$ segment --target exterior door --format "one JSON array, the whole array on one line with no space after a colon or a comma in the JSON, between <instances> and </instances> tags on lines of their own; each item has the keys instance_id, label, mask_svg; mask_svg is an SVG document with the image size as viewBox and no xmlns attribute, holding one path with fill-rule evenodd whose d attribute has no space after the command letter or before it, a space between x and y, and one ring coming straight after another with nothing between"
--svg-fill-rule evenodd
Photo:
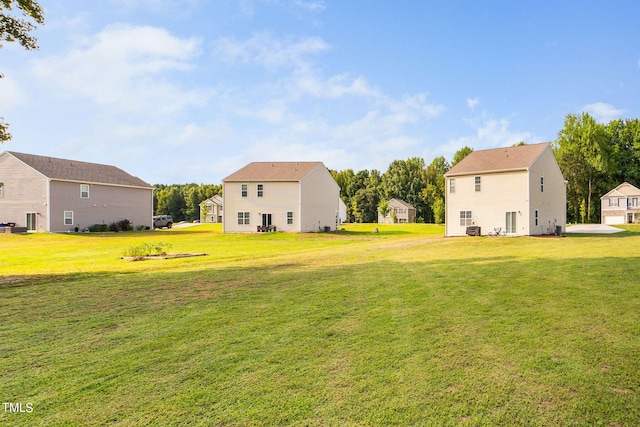
<instances>
[{"instance_id":1,"label":"exterior door","mask_svg":"<svg viewBox=\"0 0 640 427\"><path fill-rule=\"evenodd\" d=\"M262 226L264 227L271 226L272 224L272 214L262 214Z\"/></svg>"},{"instance_id":2,"label":"exterior door","mask_svg":"<svg viewBox=\"0 0 640 427\"><path fill-rule=\"evenodd\" d=\"M508 234L515 234L516 232L516 212L506 212L505 232Z\"/></svg>"},{"instance_id":3,"label":"exterior door","mask_svg":"<svg viewBox=\"0 0 640 427\"><path fill-rule=\"evenodd\" d=\"M36 213L27 213L26 216L26 223L27 231L36 231L37 229L36 219L37 215Z\"/></svg>"}]
</instances>

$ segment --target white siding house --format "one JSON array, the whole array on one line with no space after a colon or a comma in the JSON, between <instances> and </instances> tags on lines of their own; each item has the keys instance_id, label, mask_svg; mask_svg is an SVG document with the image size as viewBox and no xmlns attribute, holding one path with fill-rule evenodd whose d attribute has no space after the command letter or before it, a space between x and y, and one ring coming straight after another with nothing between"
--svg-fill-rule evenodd
<instances>
[{"instance_id":1,"label":"white siding house","mask_svg":"<svg viewBox=\"0 0 640 427\"><path fill-rule=\"evenodd\" d=\"M0 222L13 222L18 227L26 227L28 231L45 231L56 232L81 231L95 224L108 224L127 219L135 226L152 226L153 204L153 187L142 180L112 166L6 151L0 154Z\"/></svg>"},{"instance_id":2,"label":"white siding house","mask_svg":"<svg viewBox=\"0 0 640 427\"><path fill-rule=\"evenodd\" d=\"M445 201L446 217L445 232L446 236L464 236L469 226L479 226L482 235L498 233L510 235L536 235L553 234L558 226L563 232L566 225L566 184L549 143L542 143L494 149L474 151L461 161L445 174L446 182L446 194Z\"/></svg>"},{"instance_id":3,"label":"white siding house","mask_svg":"<svg viewBox=\"0 0 640 427\"><path fill-rule=\"evenodd\" d=\"M613 224L636 223L640 221L640 189L627 182L624 182L601 197L601 224Z\"/></svg>"},{"instance_id":4,"label":"white siding house","mask_svg":"<svg viewBox=\"0 0 640 427\"><path fill-rule=\"evenodd\" d=\"M339 198L340 188L322 162L253 162L223 179L223 203L224 207L223 228L224 233L237 232L256 232L261 227L274 227L278 231L301 232L311 232L329 230L336 230L339 225Z\"/></svg>"}]
</instances>

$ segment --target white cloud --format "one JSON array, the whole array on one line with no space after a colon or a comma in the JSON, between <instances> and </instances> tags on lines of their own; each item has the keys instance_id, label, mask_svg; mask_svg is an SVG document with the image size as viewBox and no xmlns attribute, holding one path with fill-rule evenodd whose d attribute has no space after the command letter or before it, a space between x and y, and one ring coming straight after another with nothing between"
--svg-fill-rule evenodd
<instances>
[{"instance_id":1,"label":"white cloud","mask_svg":"<svg viewBox=\"0 0 640 427\"><path fill-rule=\"evenodd\" d=\"M467 146L475 150L503 147L514 145L522 141L528 144L542 142L541 138L538 137L529 132L515 131L510 128L511 124L510 120L506 118L498 119L483 117L472 118L464 121L475 131L475 135L461 137L451 140L444 146L440 147L440 151L448 153L450 157L459 149Z\"/></svg>"},{"instance_id":2,"label":"white cloud","mask_svg":"<svg viewBox=\"0 0 640 427\"><path fill-rule=\"evenodd\" d=\"M625 110L615 108L613 105L607 103L599 102L586 105L581 108L581 111L587 112L594 117L597 121L607 123L613 120L620 118L625 114Z\"/></svg>"},{"instance_id":3,"label":"white cloud","mask_svg":"<svg viewBox=\"0 0 640 427\"><path fill-rule=\"evenodd\" d=\"M176 72L188 72L193 66L192 61L199 53L199 39L181 39L173 36L165 29L147 26L135 27L124 25L110 25L94 37L88 39L82 47L74 49L62 56L52 56L35 62L35 75L51 90L56 90L67 97L79 96L90 97L97 105L109 106L113 111L117 109L123 112L130 112L145 108L160 114L178 111L186 105L201 104L208 95L201 91L186 91L162 77L167 73Z\"/></svg>"},{"instance_id":4,"label":"white cloud","mask_svg":"<svg viewBox=\"0 0 640 427\"><path fill-rule=\"evenodd\" d=\"M294 0L294 4L299 7L313 12L319 12L323 11L326 7L326 5L324 1L312 1Z\"/></svg>"},{"instance_id":5,"label":"white cloud","mask_svg":"<svg viewBox=\"0 0 640 427\"><path fill-rule=\"evenodd\" d=\"M12 108L23 106L27 103L27 97L17 81L11 75L6 75L2 78L0 78L0 92L3 96L0 96L0 114L4 114Z\"/></svg>"},{"instance_id":6,"label":"white cloud","mask_svg":"<svg viewBox=\"0 0 640 427\"><path fill-rule=\"evenodd\" d=\"M467 98L466 103L467 101L467 106L472 110L480 103L480 99L477 97L475 98Z\"/></svg>"},{"instance_id":7,"label":"white cloud","mask_svg":"<svg viewBox=\"0 0 640 427\"><path fill-rule=\"evenodd\" d=\"M257 65L272 70L283 68L299 68L308 64L304 56L324 51L329 49L329 45L320 38L312 37L280 39L273 36L269 33L255 33L251 38L244 41L239 41L234 38L222 37L214 42L214 54L221 55L224 60L232 63L239 62L246 65Z\"/></svg>"}]
</instances>

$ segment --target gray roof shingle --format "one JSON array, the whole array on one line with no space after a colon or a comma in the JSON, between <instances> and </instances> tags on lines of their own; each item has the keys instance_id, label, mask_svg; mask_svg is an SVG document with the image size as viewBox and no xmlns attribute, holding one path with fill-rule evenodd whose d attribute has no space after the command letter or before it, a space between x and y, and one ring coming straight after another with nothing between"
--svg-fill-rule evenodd
<instances>
[{"instance_id":1,"label":"gray roof shingle","mask_svg":"<svg viewBox=\"0 0 640 427\"><path fill-rule=\"evenodd\" d=\"M299 181L312 170L318 166L324 164L321 162L252 162L222 180L225 181Z\"/></svg>"},{"instance_id":2,"label":"gray roof shingle","mask_svg":"<svg viewBox=\"0 0 640 427\"><path fill-rule=\"evenodd\" d=\"M11 155L47 177L54 180L83 182L148 188L152 188L152 186L141 179L131 175L121 169L113 166L78 161L7 151Z\"/></svg>"},{"instance_id":3,"label":"gray roof shingle","mask_svg":"<svg viewBox=\"0 0 640 427\"><path fill-rule=\"evenodd\" d=\"M466 157L447 172L444 176L452 176L479 173L484 173L517 170L525 170L529 168L543 151L549 146L549 143L534 144L508 147L484 150L473 151Z\"/></svg>"}]
</instances>

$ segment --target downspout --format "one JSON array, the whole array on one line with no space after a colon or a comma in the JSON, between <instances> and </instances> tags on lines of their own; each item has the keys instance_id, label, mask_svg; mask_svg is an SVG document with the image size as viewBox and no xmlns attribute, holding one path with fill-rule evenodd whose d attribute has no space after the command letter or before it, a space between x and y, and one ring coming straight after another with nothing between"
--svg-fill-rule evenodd
<instances>
[{"instance_id":1,"label":"downspout","mask_svg":"<svg viewBox=\"0 0 640 427\"><path fill-rule=\"evenodd\" d=\"M51 195L50 191L51 183L51 179L47 177L46 203L46 210L45 208L47 218L46 219L46 230L44 231L50 232L51 230Z\"/></svg>"}]
</instances>

